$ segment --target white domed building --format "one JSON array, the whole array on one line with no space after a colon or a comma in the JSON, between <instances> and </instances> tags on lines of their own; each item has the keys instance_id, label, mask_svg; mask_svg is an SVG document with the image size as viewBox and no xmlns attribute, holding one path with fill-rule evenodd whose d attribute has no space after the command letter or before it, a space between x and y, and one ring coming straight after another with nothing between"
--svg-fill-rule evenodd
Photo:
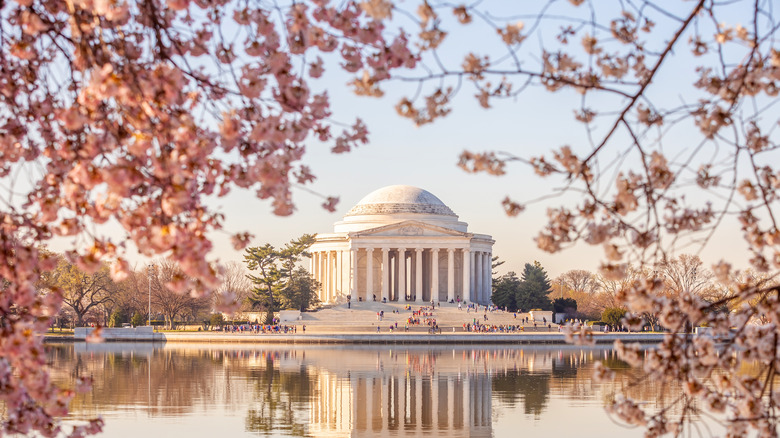
<instances>
[{"instance_id":1,"label":"white domed building","mask_svg":"<svg viewBox=\"0 0 780 438\"><path fill-rule=\"evenodd\" d=\"M367 195L345 215L342 221L335 223L333 233L316 235L316 241L312 246L311 273L321 285L319 296L322 303L339 303L347 300L413 302L419 303L461 301L489 304L492 291L492 247L495 242L489 235L469 233L467 223L459 221L457 215L438 198L426 190L406 185L395 185L382 188Z\"/></svg>"}]
</instances>

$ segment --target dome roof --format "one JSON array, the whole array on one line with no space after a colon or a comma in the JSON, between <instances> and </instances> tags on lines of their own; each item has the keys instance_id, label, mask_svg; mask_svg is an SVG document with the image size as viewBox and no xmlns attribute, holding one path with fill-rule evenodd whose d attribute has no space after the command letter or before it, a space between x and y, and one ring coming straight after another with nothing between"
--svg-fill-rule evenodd
<instances>
[{"instance_id":1,"label":"dome roof","mask_svg":"<svg viewBox=\"0 0 780 438\"><path fill-rule=\"evenodd\" d=\"M385 215L399 213L413 213L449 216L458 216L438 198L434 195L427 191L416 187L405 185L392 185L377 190L367 195L346 214L346 216L373 215Z\"/></svg>"}]
</instances>

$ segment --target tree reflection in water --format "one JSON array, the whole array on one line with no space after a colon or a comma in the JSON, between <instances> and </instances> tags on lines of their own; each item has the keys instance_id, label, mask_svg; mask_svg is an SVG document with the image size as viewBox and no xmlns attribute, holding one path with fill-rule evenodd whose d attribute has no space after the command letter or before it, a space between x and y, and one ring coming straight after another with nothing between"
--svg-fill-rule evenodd
<instances>
[{"instance_id":1,"label":"tree reflection in water","mask_svg":"<svg viewBox=\"0 0 780 438\"><path fill-rule=\"evenodd\" d=\"M574 406L606 405L618 387L622 388L635 374L626 364L617 360L612 351L604 348L583 349L555 346L511 347L350 346L293 346L105 344L48 345L47 352L55 381L70 387L79 373L93 376L93 392L76 397L72 405L74 420L103 413L110 425L112 417L122 418L127 411L144 412L149 418L207 416L215 422L230 421L227 417L242 418L246 435L325 436L421 436L432 433L454 436L491 436L502 412L511 412L522 403L522 412L536 421L543 417L552 397L575 401ZM602 360L619 374L614 385L598 385L589 378L595 360ZM651 383L631 390L648 402L661 402L664 396ZM518 421L514 415L506 421Z\"/></svg>"},{"instance_id":2,"label":"tree reflection in water","mask_svg":"<svg viewBox=\"0 0 780 438\"><path fill-rule=\"evenodd\" d=\"M551 374L547 373L536 374L520 370L512 370L495 376L492 381L492 386L493 392L498 400L513 407L520 399L524 404L524 413L533 415L538 418L546 408L549 396Z\"/></svg>"},{"instance_id":3,"label":"tree reflection in water","mask_svg":"<svg viewBox=\"0 0 780 438\"><path fill-rule=\"evenodd\" d=\"M254 367L248 370L248 377L253 386L256 395L248 410L245 423L247 431L268 434L282 432L295 436L310 436L306 431L306 421L302 417L302 411L311 398L314 378L310 374L307 368L301 363L294 369L282 373L276 363L280 358L281 354L265 353L265 367Z\"/></svg>"}]
</instances>

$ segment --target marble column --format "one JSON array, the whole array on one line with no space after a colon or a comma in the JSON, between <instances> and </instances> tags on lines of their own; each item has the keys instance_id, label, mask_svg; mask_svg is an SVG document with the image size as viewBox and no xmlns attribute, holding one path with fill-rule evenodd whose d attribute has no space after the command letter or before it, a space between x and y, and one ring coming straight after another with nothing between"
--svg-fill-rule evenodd
<instances>
[{"instance_id":1,"label":"marble column","mask_svg":"<svg viewBox=\"0 0 780 438\"><path fill-rule=\"evenodd\" d=\"M388 301L390 300L389 291L389 281L390 277L389 260L389 248L381 248L382 253L381 280L381 295L382 299Z\"/></svg>"},{"instance_id":2,"label":"marble column","mask_svg":"<svg viewBox=\"0 0 780 438\"><path fill-rule=\"evenodd\" d=\"M472 299L470 287L470 275L471 271L470 266L470 252L469 248L462 248L463 258L463 299L470 303L473 301Z\"/></svg>"},{"instance_id":3,"label":"marble column","mask_svg":"<svg viewBox=\"0 0 780 438\"><path fill-rule=\"evenodd\" d=\"M454 257L455 249L451 248L447 248L448 256L448 270L447 287L448 301L455 300L455 272Z\"/></svg>"},{"instance_id":4,"label":"marble column","mask_svg":"<svg viewBox=\"0 0 780 438\"><path fill-rule=\"evenodd\" d=\"M325 292L326 302L331 302L331 278L332 272L331 265L332 267L331 259L331 255L330 251L325 252L324 282L325 286L324 288Z\"/></svg>"},{"instance_id":5,"label":"marble column","mask_svg":"<svg viewBox=\"0 0 780 438\"><path fill-rule=\"evenodd\" d=\"M338 256L338 251L332 251L330 254L330 260L328 268L330 272L330 296L331 302L337 301L336 300L338 276L338 273L336 269Z\"/></svg>"},{"instance_id":6,"label":"marble column","mask_svg":"<svg viewBox=\"0 0 780 438\"><path fill-rule=\"evenodd\" d=\"M398 265L399 269L398 278L398 285L399 301L403 300L406 301L407 290L406 273L406 267L405 248L398 248Z\"/></svg>"},{"instance_id":7,"label":"marble column","mask_svg":"<svg viewBox=\"0 0 780 438\"><path fill-rule=\"evenodd\" d=\"M336 261L335 265L337 279L336 284L335 291L337 296L343 296L344 287L343 284L344 277L343 274L343 255L344 251L340 250L336 252Z\"/></svg>"},{"instance_id":8,"label":"marble column","mask_svg":"<svg viewBox=\"0 0 780 438\"><path fill-rule=\"evenodd\" d=\"M358 254L357 249L352 248L350 251L351 262L350 283L350 293L351 299L357 300L357 296L356 294L358 281L358 271L357 256Z\"/></svg>"},{"instance_id":9,"label":"marble column","mask_svg":"<svg viewBox=\"0 0 780 438\"><path fill-rule=\"evenodd\" d=\"M480 252L480 266L479 271L480 277L479 282L480 280L480 297L482 305L487 303L487 286L485 282L485 273L484 262L486 259L486 252Z\"/></svg>"},{"instance_id":10,"label":"marble column","mask_svg":"<svg viewBox=\"0 0 780 438\"><path fill-rule=\"evenodd\" d=\"M326 265L326 254L325 250L320 252L319 269L319 275L321 286L322 295L322 299L323 303L327 303L327 290Z\"/></svg>"},{"instance_id":11,"label":"marble column","mask_svg":"<svg viewBox=\"0 0 780 438\"><path fill-rule=\"evenodd\" d=\"M439 248L432 248L431 251L431 297L437 301L439 301L439 265L438 258Z\"/></svg>"},{"instance_id":12,"label":"marble column","mask_svg":"<svg viewBox=\"0 0 780 438\"><path fill-rule=\"evenodd\" d=\"M311 273L313 278L317 281L319 281L318 272L319 253L317 252L312 252L312 266Z\"/></svg>"},{"instance_id":13,"label":"marble column","mask_svg":"<svg viewBox=\"0 0 780 438\"><path fill-rule=\"evenodd\" d=\"M366 301L372 301L373 297L373 248L367 248L366 251Z\"/></svg>"},{"instance_id":14,"label":"marble column","mask_svg":"<svg viewBox=\"0 0 780 438\"><path fill-rule=\"evenodd\" d=\"M486 252L484 261L485 265L483 269L484 276L485 278L484 282L485 286L485 303L490 305L492 294L492 253Z\"/></svg>"},{"instance_id":15,"label":"marble column","mask_svg":"<svg viewBox=\"0 0 780 438\"><path fill-rule=\"evenodd\" d=\"M474 280L474 288L475 302L482 304L483 303L482 290L482 265L481 261L482 253L475 250L474 255L474 268L473 266L474 274L473 276Z\"/></svg>"},{"instance_id":16,"label":"marble column","mask_svg":"<svg viewBox=\"0 0 780 438\"><path fill-rule=\"evenodd\" d=\"M335 295L334 292L335 288L336 274L334 267L336 256L335 251L328 251L327 267L328 277L328 291L329 301L333 303Z\"/></svg>"},{"instance_id":17,"label":"marble column","mask_svg":"<svg viewBox=\"0 0 780 438\"><path fill-rule=\"evenodd\" d=\"M327 302L327 294L326 296L327 291L326 287L327 285L325 275L325 259L326 253L320 250L318 260L318 281L320 282L321 298L323 302Z\"/></svg>"},{"instance_id":18,"label":"marble column","mask_svg":"<svg viewBox=\"0 0 780 438\"><path fill-rule=\"evenodd\" d=\"M336 273L334 267L334 263L336 258L336 254L332 251L328 251L327 267L326 269L328 273L328 287L329 301L332 302L334 301L334 293L336 277Z\"/></svg>"},{"instance_id":19,"label":"marble column","mask_svg":"<svg viewBox=\"0 0 780 438\"><path fill-rule=\"evenodd\" d=\"M416 271L415 276L415 286L416 302L421 303L423 302L423 265L422 261L423 257L423 248L416 248L415 251Z\"/></svg>"},{"instance_id":20,"label":"marble column","mask_svg":"<svg viewBox=\"0 0 780 438\"><path fill-rule=\"evenodd\" d=\"M330 267L329 267L332 273L331 276L331 301L337 301L338 288L339 274L337 269L338 265L338 261L339 251L333 251L332 253Z\"/></svg>"}]
</instances>

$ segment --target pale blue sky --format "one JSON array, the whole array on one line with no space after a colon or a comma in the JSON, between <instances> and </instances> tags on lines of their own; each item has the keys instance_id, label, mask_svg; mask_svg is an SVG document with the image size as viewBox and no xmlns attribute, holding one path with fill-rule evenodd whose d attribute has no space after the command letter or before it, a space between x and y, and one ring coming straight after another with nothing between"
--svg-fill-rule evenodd
<instances>
[{"instance_id":1,"label":"pale blue sky","mask_svg":"<svg viewBox=\"0 0 780 438\"><path fill-rule=\"evenodd\" d=\"M250 194L235 194L218 202L227 212L227 228L232 231L248 230L256 235L253 246L269 242L277 246L303 233L330 232L334 223L367 193L387 185L406 184L421 187L436 195L467 223L471 232L491 234L496 241L493 253L507 262L500 272L522 270L523 264L539 260L553 277L571 269L595 269L602 258L602 249L581 245L557 254L548 254L537 249L533 239L544 224L546 208L565 202L571 208L580 201L573 195L530 206L526 212L511 219L503 213L500 201L508 195L519 202L552 192L554 182L536 177L530 169L520 164L510 165L507 175L500 177L467 174L455 165L462 150L503 150L525 157L539 156L563 145L571 145L575 153L586 154L590 147L583 125L574 120L573 110L579 107L581 96L568 90L551 93L532 86L516 100L494 101L491 110L481 109L473 97L474 90L466 84L455 99L453 113L431 125L417 127L397 115L393 107L401 96L414 94L416 85L400 83L385 84L386 96L380 99L355 97L344 84L347 78L332 71L314 85L329 89L335 119L349 124L356 115L364 119L370 130L370 144L344 155L331 155L324 145L312 143L304 160L311 166L318 178L309 188L322 194L340 196L341 201L335 213L328 213L319 206L322 200L302 190L295 190L296 214L286 218L273 217L268 203L254 199ZM649 90L658 104L674 106L697 99L701 94L691 93L695 63L702 59L692 57L685 36ZM471 25L452 35L441 51L442 58L449 66L458 66L469 49L498 54L503 48L488 45L495 41L491 32ZM740 231L733 220L727 220L718 234L701 254L707 265L726 257L738 265L747 265L742 259L734 260L736 254L746 254ZM667 132L664 147L668 155L680 159L700 141L700 136L690 120ZM538 63L538 37L549 44L557 27L546 28L523 44L530 45L527 57L521 57L525 67L534 69ZM612 98L589 96L589 105L598 111L614 111L618 102ZM642 36L662 45L670 27L664 22L658 22L652 34ZM222 259L241 259L225 240L218 240L216 254ZM671 4L681 16L691 7L687 2ZM595 123L596 133L607 130L611 119ZM617 155L618 150L605 152L606 157ZM505 9L521 8L514 3ZM688 198L695 204L704 200ZM579 48L578 38L572 45ZM613 173L606 181L614 181Z\"/></svg>"},{"instance_id":2,"label":"pale blue sky","mask_svg":"<svg viewBox=\"0 0 780 438\"><path fill-rule=\"evenodd\" d=\"M364 196L374 190L388 185L403 184L421 187L436 195L467 223L471 232L491 234L496 241L493 253L507 262L500 272L521 271L524 264L538 259L553 277L571 269L595 269L602 258L601 248L584 245L555 254L546 253L537 249L533 238L542 227L547 206L557 206L561 199L533 205L515 219L505 216L500 202L507 195L522 201L535 198L552 190L551 181L540 179L527 167L519 164L510 165L507 175L498 177L481 174L468 174L455 165L462 150L506 150L522 156L537 156L561 145L586 145L584 128L573 120L571 103L566 104L566 93L551 94L538 90L531 90L516 102L509 101L497 102L491 110L481 110L469 94L460 96L452 114L436 123L418 128L396 115L391 100L359 98L344 92L332 94L335 114L351 113L350 108L357 108L371 130L370 144L347 154L333 155L324 147L315 145L310 148L305 159L319 178L310 188L325 195L339 195L341 200L335 213L330 213L319 207L322 200L302 190L294 191L297 210L291 217L274 217L268 202L256 200L248 193L237 193L218 203L227 211L227 228L235 231L246 229L255 234L254 246L268 242L278 246L303 233L331 232L333 224ZM733 254L733 248L715 241L702 256L708 263ZM227 241L217 239L217 254L224 259L240 259L240 254L235 254ZM566 200L578 203L576 197L569 195ZM741 243L741 239L730 239L730 243Z\"/></svg>"},{"instance_id":3,"label":"pale blue sky","mask_svg":"<svg viewBox=\"0 0 780 438\"><path fill-rule=\"evenodd\" d=\"M272 244L280 245L304 233L331 232L333 224L367 193L387 185L404 184L421 187L436 195L467 223L471 232L490 234L495 239L494 254L507 262L499 272L521 271L524 264L539 260L552 277L571 269L595 269L602 258L602 249L581 245L558 254L548 254L537 249L532 239L543 226L546 208L565 203L571 208L580 201L573 195L532 205L518 217L508 218L499 203L507 195L520 202L553 192L554 182L536 177L530 169L520 164L509 165L507 175L500 177L467 174L456 166L459 154L465 149L475 151L494 150L507 151L526 158L547 154L554 148L570 144L575 153L586 154L591 148L583 125L574 120L573 110L579 107L582 96L567 90L551 93L532 86L516 99L491 102L494 108L487 110L480 108L469 85L465 85L455 99L453 113L431 125L418 127L397 115L393 107L401 96L414 94L417 85L394 82L383 86L387 94L381 99L355 97L345 84L350 78L329 68L323 79L312 82L315 88L328 90L335 120L351 124L355 116L362 117L370 129L370 143L347 154L332 155L326 146L312 141L304 159L319 179L308 188L322 194L339 196L341 201L335 214L321 208L322 199L300 189L293 191L297 212L289 217L273 216L269 202L258 200L252 192L235 190L227 197L213 201L226 216L225 229L230 233L249 231L255 235L252 245ZM695 62L685 38L649 90L657 101L670 106L694 100L700 96L691 92ZM464 54L473 49L495 54L501 52L492 31L472 25L451 35L441 50L442 60L452 68L460 65ZM725 257L742 266L745 247L734 221L726 221L722 230L701 255L708 264ZM683 154L698 143L700 136L690 120L666 133L664 147L671 157ZM555 26L544 28L526 41L521 56L525 69L537 69L540 39L549 44L559 28ZM214 257L223 260L242 260L242 253L232 250L227 234L214 234ZM598 111L615 111L617 100L590 95L588 105ZM661 21L647 38L662 44L670 29ZM596 133L607 130L611 119L595 122ZM512 2L501 4L507 9L540 6ZM683 13L691 7L688 1L672 4ZM618 150L607 150L603 162L618 154ZM66 245L55 244L54 249L65 249ZM605 182L615 181L612 172ZM568 8L568 1L556 5ZM571 46L579 47L578 38ZM445 25L452 19L445 16ZM702 199L688 198L695 203Z\"/></svg>"}]
</instances>

